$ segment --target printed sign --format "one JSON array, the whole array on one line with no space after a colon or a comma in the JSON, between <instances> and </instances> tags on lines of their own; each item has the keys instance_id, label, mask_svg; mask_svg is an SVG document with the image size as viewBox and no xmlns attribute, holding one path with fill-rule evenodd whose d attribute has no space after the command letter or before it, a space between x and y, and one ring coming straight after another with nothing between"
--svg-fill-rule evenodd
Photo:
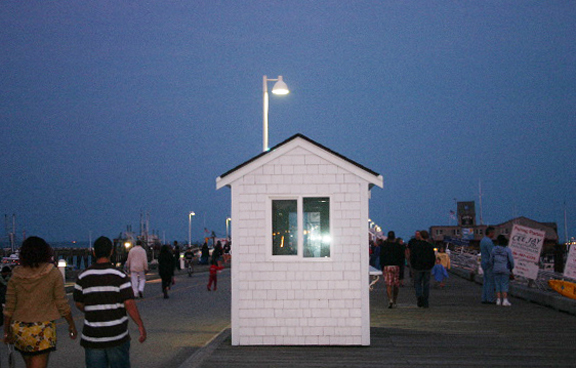
<instances>
[{"instance_id":1,"label":"printed sign","mask_svg":"<svg viewBox=\"0 0 576 368\"><path fill-rule=\"evenodd\" d=\"M513 227L509 242L509 246L511 249L514 257L515 267L513 272L515 275L534 280L537 278L539 268L538 264L545 236L545 231L531 228L515 224Z\"/></svg>"},{"instance_id":2,"label":"printed sign","mask_svg":"<svg viewBox=\"0 0 576 368\"><path fill-rule=\"evenodd\" d=\"M576 245L572 244L570 247L564 271L564 276L568 278L576 279Z\"/></svg>"},{"instance_id":3,"label":"printed sign","mask_svg":"<svg viewBox=\"0 0 576 368\"><path fill-rule=\"evenodd\" d=\"M469 239L474 239L474 229L472 228L462 228L462 239L466 239L471 240Z\"/></svg>"}]
</instances>

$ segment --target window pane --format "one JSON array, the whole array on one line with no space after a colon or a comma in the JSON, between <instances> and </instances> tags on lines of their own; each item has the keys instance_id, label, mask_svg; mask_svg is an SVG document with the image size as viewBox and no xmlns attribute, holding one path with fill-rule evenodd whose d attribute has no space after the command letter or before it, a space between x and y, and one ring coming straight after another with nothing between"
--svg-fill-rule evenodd
<instances>
[{"instance_id":1,"label":"window pane","mask_svg":"<svg viewBox=\"0 0 576 368\"><path fill-rule=\"evenodd\" d=\"M297 202L296 200L272 200L272 232L273 246L272 255L297 255L298 245Z\"/></svg>"},{"instance_id":2,"label":"window pane","mask_svg":"<svg viewBox=\"0 0 576 368\"><path fill-rule=\"evenodd\" d=\"M330 230L329 205L330 205L329 198L303 198L303 205L304 236L303 253L303 257L329 257L331 240Z\"/></svg>"}]
</instances>

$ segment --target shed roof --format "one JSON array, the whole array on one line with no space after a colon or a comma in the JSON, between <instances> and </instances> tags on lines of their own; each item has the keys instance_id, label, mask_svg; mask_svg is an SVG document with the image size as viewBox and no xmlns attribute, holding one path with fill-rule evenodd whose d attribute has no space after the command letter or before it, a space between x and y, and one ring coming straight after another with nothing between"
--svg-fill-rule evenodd
<instances>
[{"instance_id":1,"label":"shed roof","mask_svg":"<svg viewBox=\"0 0 576 368\"><path fill-rule=\"evenodd\" d=\"M271 159L276 156L283 153L285 148L294 145L300 145L307 146L314 149L319 149L327 153L333 163L337 164L339 161L348 164L357 169L357 173L361 172L370 184L383 187L383 179L381 175L370 169L332 150L307 137L302 134L298 133L273 147L269 150L264 152L237 166L221 175L217 179L217 189L231 184L234 180L237 174L244 169L253 165L260 166L256 161L263 161L267 158Z\"/></svg>"}]
</instances>

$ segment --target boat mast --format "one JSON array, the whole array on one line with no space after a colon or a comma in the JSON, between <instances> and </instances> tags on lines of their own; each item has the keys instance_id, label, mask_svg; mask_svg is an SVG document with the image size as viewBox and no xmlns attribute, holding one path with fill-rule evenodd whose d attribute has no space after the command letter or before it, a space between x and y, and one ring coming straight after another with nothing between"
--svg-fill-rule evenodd
<instances>
[{"instance_id":1,"label":"boat mast","mask_svg":"<svg viewBox=\"0 0 576 368\"><path fill-rule=\"evenodd\" d=\"M483 225L483 221L482 206L482 193L481 184L481 180L479 180L479 201L480 219L480 225Z\"/></svg>"},{"instance_id":2,"label":"boat mast","mask_svg":"<svg viewBox=\"0 0 576 368\"><path fill-rule=\"evenodd\" d=\"M567 214L566 203L564 200L564 224L565 240L565 244L567 244L569 240L568 238L567 223Z\"/></svg>"}]
</instances>

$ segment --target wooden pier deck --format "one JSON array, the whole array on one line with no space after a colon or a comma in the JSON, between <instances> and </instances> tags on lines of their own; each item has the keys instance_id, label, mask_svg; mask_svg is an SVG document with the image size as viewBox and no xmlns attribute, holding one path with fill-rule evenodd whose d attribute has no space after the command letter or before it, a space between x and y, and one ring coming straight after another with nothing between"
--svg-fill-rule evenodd
<instances>
[{"instance_id":1,"label":"wooden pier deck","mask_svg":"<svg viewBox=\"0 0 576 368\"><path fill-rule=\"evenodd\" d=\"M209 344L194 355L182 368L277 367L442 367L576 367L576 317L553 309L516 298L510 298L513 307L500 307L480 303L481 286L475 283L452 274L445 289L431 289L430 309L417 308L413 288L409 286L401 287L398 308L388 310L382 281L378 282L371 294L371 347L291 347L283 346L261 347L231 347L229 330L224 331Z\"/></svg>"}]
</instances>

